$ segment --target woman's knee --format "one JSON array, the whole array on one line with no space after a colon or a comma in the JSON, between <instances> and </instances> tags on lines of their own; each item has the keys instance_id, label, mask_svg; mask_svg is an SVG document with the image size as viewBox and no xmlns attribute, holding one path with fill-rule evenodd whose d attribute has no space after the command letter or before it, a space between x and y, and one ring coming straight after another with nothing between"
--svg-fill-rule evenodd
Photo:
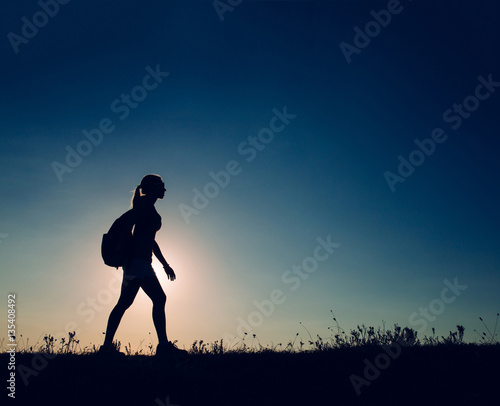
<instances>
[{"instance_id":1,"label":"woman's knee","mask_svg":"<svg viewBox=\"0 0 500 406\"><path fill-rule=\"evenodd\" d=\"M134 300L126 299L121 299L121 297L118 301L118 302L115 307L118 310L124 311L126 310L132 305L133 301Z\"/></svg>"},{"instance_id":2,"label":"woman's knee","mask_svg":"<svg viewBox=\"0 0 500 406\"><path fill-rule=\"evenodd\" d=\"M126 277L124 279L117 305L115 307L123 311L127 310L131 306L134 301L136 296L139 289L139 283L134 279L126 280Z\"/></svg>"},{"instance_id":3,"label":"woman's knee","mask_svg":"<svg viewBox=\"0 0 500 406\"><path fill-rule=\"evenodd\" d=\"M161 302L164 306L166 304L167 298L165 293L163 292L162 292L159 298L160 304Z\"/></svg>"},{"instance_id":4,"label":"woman's knee","mask_svg":"<svg viewBox=\"0 0 500 406\"><path fill-rule=\"evenodd\" d=\"M135 295L123 294L125 295L121 295L116 306L124 310L126 310L131 306L135 299Z\"/></svg>"},{"instance_id":5,"label":"woman's knee","mask_svg":"<svg viewBox=\"0 0 500 406\"><path fill-rule=\"evenodd\" d=\"M162 291L163 292L158 292L158 293L153 299L153 305L156 306L165 306L167 297L166 296L164 292Z\"/></svg>"}]
</instances>

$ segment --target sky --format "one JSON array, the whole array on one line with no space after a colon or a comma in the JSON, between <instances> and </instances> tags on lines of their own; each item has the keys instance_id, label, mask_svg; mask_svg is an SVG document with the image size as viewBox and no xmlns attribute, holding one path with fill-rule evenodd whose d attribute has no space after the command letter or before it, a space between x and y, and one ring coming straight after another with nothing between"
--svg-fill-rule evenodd
<instances>
[{"instance_id":1,"label":"sky","mask_svg":"<svg viewBox=\"0 0 500 406\"><path fill-rule=\"evenodd\" d=\"M448 333L463 324L467 341L477 341L485 329L481 316L491 331L500 310L498 148L500 93L498 4L494 1L249 1L228 3L207 1L73 1L9 2L1 14L0 182L4 193L0 193L0 312L7 315L7 294L16 294L16 333L32 346L49 333L59 338L75 330L82 346L101 345L109 313L118 299L122 271L105 266L100 255L101 238L116 218L129 209L131 193L146 173L160 174L167 187L166 197L155 204L163 223L156 239L178 279L169 282L157 259L152 264L167 295L167 331L169 339L188 349L195 340L258 343L274 346L292 341L297 333L306 342L318 335L327 340L338 330L332 315L346 332L359 325L390 328L395 324L417 329L419 336ZM145 349L156 342L149 298L141 291L124 317L115 337L124 345Z\"/></svg>"}]
</instances>

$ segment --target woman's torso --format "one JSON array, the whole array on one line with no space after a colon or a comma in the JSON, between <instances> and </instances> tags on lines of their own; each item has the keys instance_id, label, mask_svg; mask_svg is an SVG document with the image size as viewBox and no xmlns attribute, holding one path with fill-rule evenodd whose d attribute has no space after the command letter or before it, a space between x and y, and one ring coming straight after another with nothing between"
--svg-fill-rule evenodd
<instances>
[{"instance_id":1,"label":"woman's torso","mask_svg":"<svg viewBox=\"0 0 500 406\"><path fill-rule=\"evenodd\" d=\"M152 251L156 233L161 227L161 217L158 213L153 205L149 205L144 203L140 203L135 207L137 218L133 233L133 241L132 258L136 258L145 259L151 261L152 259Z\"/></svg>"}]
</instances>

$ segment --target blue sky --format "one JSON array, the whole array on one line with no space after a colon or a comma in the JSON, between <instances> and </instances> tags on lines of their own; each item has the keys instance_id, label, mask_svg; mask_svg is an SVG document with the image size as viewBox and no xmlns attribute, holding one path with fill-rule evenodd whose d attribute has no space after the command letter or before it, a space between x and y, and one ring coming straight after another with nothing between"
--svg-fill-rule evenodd
<instances>
[{"instance_id":1,"label":"blue sky","mask_svg":"<svg viewBox=\"0 0 500 406\"><path fill-rule=\"evenodd\" d=\"M499 7L492 1L468 2L400 2L398 13L348 62L339 45L344 42L354 46L355 26L362 30L388 2L243 2L221 20L210 1L188 2L72 1L62 6L30 40L13 48L8 33L22 34L23 17L32 22L41 5L33 1L8 6L2 15L1 114L1 219L0 268L2 295L18 293L18 333L35 341L46 333L57 334L74 326L83 344L100 344L107 318L118 296L115 286L122 272L105 266L100 257L100 240L114 219L129 208L131 192L146 173L158 173L166 180L167 196L156 204L164 223L156 238L179 279L170 283L154 263L167 296L167 328L169 337L188 347L196 338L211 341L236 334L240 318L247 320L275 289L286 298L252 330L263 343L289 342L298 331L305 340L308 331L326 338L330 335L331 308L345 331L362 323L376 326L409 325L428 335L433 326L442 335L463 323L469 341L477 337L473 330L483 331L479 315L492 324L499 309L498 202L498 120L500 68L495 46L499 33L495 17ZM149 300L142 292L124 318L115 338L137 346L153 332ZM384 175L388 171L398 176L399 155L408 161L418 141L431 138L434 128L442 128L447 137L413 172L392 191ZM328 238L340 245L293 292L283 280L284 273L313 255L318 238ZM229 162L236 162L239 169L200 212L186 222L179 205L193 206L194 189L202 190L213 180L208 173L225 170ZM97 129L104 118L112 129L70 171L57 175L52 163L66 164L67 147L77 150L85 137L82 131ZM269 127L276 110L295 115L249 163L239 147ZM410 315L432 304L439 312L426 328L409 322ZM467 99L469 109L456 130L442 115ZM441 309L442 290L455 279L467 288ZM151 70L167 72L152 90L137 90ZM138 101L124 118L125 95L134 94ZM485 100L473 99L480 84ZM153 76L145 83L153 88Z\"/></svg>"}]
</instances>

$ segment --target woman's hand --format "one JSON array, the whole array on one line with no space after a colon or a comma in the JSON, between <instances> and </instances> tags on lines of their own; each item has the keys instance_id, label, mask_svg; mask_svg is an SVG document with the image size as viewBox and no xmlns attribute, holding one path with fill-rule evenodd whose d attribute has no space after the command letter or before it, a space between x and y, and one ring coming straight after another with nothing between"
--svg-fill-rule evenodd
<instances>
[{"instance_id":1,"label":"woman's hand","mask_svg":"<svg viewBox=\"0 0 500 406\"><path fill-rule=\"evenodd\" d=\"M166 273L168 279L172 281L173 281L177 278L176 277L174 270L169 266L171 265L165 264L164 267L164 269Z\"/></svg>"}]
</instances>

